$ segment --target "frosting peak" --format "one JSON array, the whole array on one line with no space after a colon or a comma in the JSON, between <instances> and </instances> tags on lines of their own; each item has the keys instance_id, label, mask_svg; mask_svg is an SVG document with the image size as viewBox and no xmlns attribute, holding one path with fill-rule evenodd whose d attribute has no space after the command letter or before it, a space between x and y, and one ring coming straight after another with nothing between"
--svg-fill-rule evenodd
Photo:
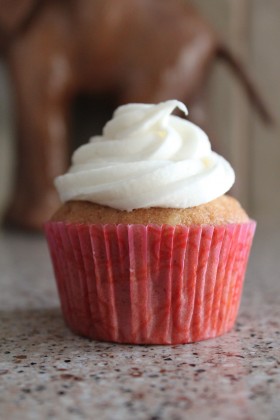
<instances>
[{"instance_id":1,"label":"frosting peak","mask_svg":"<svg viewBox=\"0 0 280 420\"><path fill-rule=\"evenodd\" d=\"M184 119L171 115L175 108L180 108L187 116L188 112L184 104L176 100L170 100L156 105L146 104L130 104L119 107L114 113L112 119L104 126L102 136L95 136L91 138L89 143L80 147L74 154L72 160L72 165L67 173L56 178L55 183L62 201L77 200L85 200L123 210L130 211L137 208L160 207L185 208L199 205L211 201L227 192L234 183L234 171L226 160L212 151L208 137L199 127Z\"/></svg>"}]
</instances>

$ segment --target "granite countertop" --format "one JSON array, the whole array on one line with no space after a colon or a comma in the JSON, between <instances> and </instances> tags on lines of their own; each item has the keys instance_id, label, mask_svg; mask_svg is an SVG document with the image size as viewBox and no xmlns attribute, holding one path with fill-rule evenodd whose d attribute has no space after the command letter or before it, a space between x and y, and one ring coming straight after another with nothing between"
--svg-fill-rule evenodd
<instances>
[{"instance_id":1,"label":"granite countertop","mask_svg":"<svg viewBox=\"0 0 280 420\"><path fill-rule=\"evenodd\" d=\"M94 342L74 335L65 327L61 315L46 244L43 237L1 232L0 239L1 292L0 297L0 419L22 419L137 419L160 420L201 419L246 420L265 419L278 420L280 416L280 271L279 266L280 228L275 229L275 224L259 225L249 265L241 308L236 326L233 331L222 337L190 345L162 346L136 346Z\"/></svg>"}]
</instances>

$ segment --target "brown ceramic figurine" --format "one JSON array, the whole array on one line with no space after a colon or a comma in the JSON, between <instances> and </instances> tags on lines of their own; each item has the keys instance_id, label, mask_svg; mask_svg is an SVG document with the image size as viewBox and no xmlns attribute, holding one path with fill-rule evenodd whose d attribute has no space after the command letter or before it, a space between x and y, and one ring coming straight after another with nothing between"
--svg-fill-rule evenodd
<instances>
[{"instance_id":1,"label":"brown ceramic figurine","mask_svg":"<svg viewBox=\"0 0 280 420\"><path fill-rule=\"evenodd\" d=\"M225 47L213 29L189 3L177 0L1 0L0 17L0 44L9 69L14 90L18 132L17 145L17 170L13 197L5 218L12 224L27 228L39 229L57 206L58 200L53 184L53 178L64 172L69 163L69 108L74 97L81 92L93 94L110 92L115 95L118 103L133 102L157 102L170 98L176 98L185 102L191 110L191 119L201 125L199 103L212 62L218 55L226 60L243 83L253 103L258 109L265 120L270 119L260 98L250 80L241 66Z\"/></svg>"}]
</instances>

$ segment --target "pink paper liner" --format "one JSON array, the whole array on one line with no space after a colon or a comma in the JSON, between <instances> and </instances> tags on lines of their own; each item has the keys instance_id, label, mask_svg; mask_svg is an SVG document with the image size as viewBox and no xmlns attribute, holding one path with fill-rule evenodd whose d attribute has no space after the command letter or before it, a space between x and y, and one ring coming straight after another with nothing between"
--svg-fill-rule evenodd
<instances>
[{"instance_id":1,"label":"pink paper liner","mask_svg":"<svg viewBox=\"0 0 280 420\"><path fill-rule=\"evenodd\" d=\"M64 318L69 327L76 333L97 340L138 344L173 344L194 342L221 335L230 330L234 324L239 308L243 282L256 224L253 220L247 223L216 226L193 226L189 227L164 225L103 225L69 224L62 222L46 222L45 229L52 260Z\"/></svg>"}]
</instances>

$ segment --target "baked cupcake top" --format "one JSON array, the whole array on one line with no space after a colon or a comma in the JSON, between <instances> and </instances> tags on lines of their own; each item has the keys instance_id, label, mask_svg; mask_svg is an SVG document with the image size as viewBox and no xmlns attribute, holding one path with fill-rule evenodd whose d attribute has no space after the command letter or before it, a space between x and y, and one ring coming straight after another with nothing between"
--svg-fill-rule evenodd
<instances>
[{"instance_id":1,"label":"baked cupcake top","mask_svg":"<svg viewBox=\"0 0 280 420\"><path fill-rule=\"evenodd\" d=\"M88 144L82 146L74 153L69 171L64 175L58 177L55 181L62 202L73 201L86 201L120 210L129 212L135 209L160 208L170 208L183 209L195 207L211 202L226 193L233 185L235 177L233 169L225 159L211 150L211 146L207 135L198 127L189 121L170 114L177 108L187 114L187 109L180 101L170 100L156 105L146 104L130 104L119 107L115 112L112 119L105 125L102 135L91 138Z\"/></svg>"},{"instance_id":2,"label":"baked cupcake top","mask_svg":"<svg viewBox=\"0 0 280 420\"><path fill-rule=\"evenodd\" d=\"M52 218L53 221L63 221L71 223L130 224L137 224L203 225L217 225L229 223L242 223L250 220L236 199L224 195L233 185L235 177L233 169L224 158L212 151L208 137L200 128L188 121L171 114L177 107L187 115L187 109L180 101L170 100L156 105L146 104L130 104L119 107L115 112L112 119L105 125L102 135L92 137L87 145L82 146L74 153L69 171L64 175L57 177L55 181L61 200L65 203Z\"/></svg>"},{"instance_id":3,"label":"baked cupcake top","mask_svg":"<svg viewBox=\"0 0 280 420\"><path fill-rule=\"evenodd\" d=\"M69 223L102 224L142 224L146 225L150 223L160 225L166 224L171 225L183 225L187 226L196 225L221 225L231 223L246 223L249 219L246 213L242 208L237 200L229 196L225 195L208 203L198 206L184 209L162 208L136 209L130 212L119 210L85 201L70 201L64 204L52 217L52 221L61 221Z\"/></svg>"}]
</instances>

